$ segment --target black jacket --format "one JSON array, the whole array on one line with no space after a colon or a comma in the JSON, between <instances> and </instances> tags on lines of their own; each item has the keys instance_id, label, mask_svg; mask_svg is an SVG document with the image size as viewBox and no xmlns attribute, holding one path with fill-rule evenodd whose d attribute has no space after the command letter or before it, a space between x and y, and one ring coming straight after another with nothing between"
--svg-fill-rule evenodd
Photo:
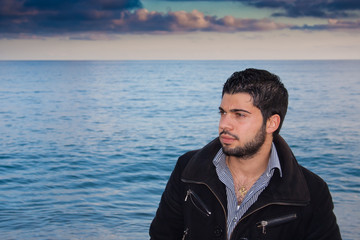
<instances>
[{"instance_id":1,"label":"black jacket","mask_svg":"<svg viewBox=\"0 0 360 240\"><path fill-rule=\"evenodd\" d=\"M333 202L326 183L321 178L298 164L288 144L278 135L274 140L283 173L281 178L277 169L267 187L260 195L258 199L248 210L237 224L231 236L231 240L240 239L252 240L256 239L291 240L299 239L314 240L330 239L337 240L341 238L339 230L333 210ZM217 138L200 150L189 152L180 157L170 178L163 194L155 217L150 227L150 237L154 240L191 239L196 240L227 239L227 200L225 186L218 178L215 168L212 162L221 145Z\"/></svg>"}]
</instances>

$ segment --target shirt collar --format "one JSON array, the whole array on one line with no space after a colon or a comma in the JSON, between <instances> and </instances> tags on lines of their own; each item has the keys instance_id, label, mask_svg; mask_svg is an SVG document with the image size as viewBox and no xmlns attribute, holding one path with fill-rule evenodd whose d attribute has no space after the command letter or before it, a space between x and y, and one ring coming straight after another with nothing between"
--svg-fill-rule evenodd
<instances>
[{"instance_id":1,"label":"shirt collar","mask_svg":"<svg viewBox=\"0 0 360 240\"><path fill-rule=\"evenodd\" d=\"M267 166L266 173L268 175L272 175L275 168L279 169L280 177L282 177L282 172L280 162L275 145L276 144L272 143L271 151L268 164ZM223 151L221 147L220 149L213 160L213 164L214 164L216 168L224 169L226 166L225 153L224 155Z\"/></svg>"},{"instance_id":2,"label":"shirt collar","mask_svg":"<svg viewBox=\"0 0 360 240\"><path fill-rule=\"evenodd\" d=\"M276 167L279 171L280 175L281 178L282 176L282 171L279 158L277 152L276 148L274 143L272 143L272 146L269 161L266 172L269 173L275 169Z\"/></svg>"}]
</instances>

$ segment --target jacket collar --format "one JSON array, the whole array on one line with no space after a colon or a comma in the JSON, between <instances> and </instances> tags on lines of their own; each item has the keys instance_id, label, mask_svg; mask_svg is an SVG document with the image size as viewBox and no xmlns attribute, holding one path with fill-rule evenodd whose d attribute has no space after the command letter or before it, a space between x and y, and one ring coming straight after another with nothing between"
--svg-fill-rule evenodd
<instances>
[{"instance_id":1,"label":"jacket collar","mask_svg":"<svg viewBox=\"0 0 360 240\"><path fill-rule=\"evenodd\" d=\"M306 181L304 177L300 166L297 162L290 148L283 138L278 135L273 141L276 147L280 162L282 171L282 177L280 177L278 170L276 170L268 186L260 196L256 204L253 205L274 203L301 204L305 204L310 201L310 196ZM222 146L218 138L216 138L196 153L188 163L182 174L182 181L203 184L207 185L210 189L220 200L225 206L227 201L226 198L225 187L219 179L216 173L215 167L212 162L215 156Z\"/></svg>"}]
</instances>

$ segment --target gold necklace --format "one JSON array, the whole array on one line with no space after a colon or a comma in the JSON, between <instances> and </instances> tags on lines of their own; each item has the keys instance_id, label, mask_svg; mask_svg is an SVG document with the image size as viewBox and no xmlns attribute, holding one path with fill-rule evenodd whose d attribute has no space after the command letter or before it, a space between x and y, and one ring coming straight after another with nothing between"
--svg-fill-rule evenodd
<instances>
[{"instance_id":1,"label":"gold necklace","mask_svg":"<svg viewBox=\"0 0 360 240\"><path fill-rule=\"evenodd\" d=\"M240 184L240 182L237 178L237 175L234 174L230 167L228 159L227 160L227 165L229 169L231 174L233 177L235 192L238 204L240 205L244 199L247 194L248 190L249 190L246 186L250 184L250 188L252 186L251 181L252 183L253 179L248 182L248 184L247 185L245 181L243 184Z\"/></svg>"}]
</instances>

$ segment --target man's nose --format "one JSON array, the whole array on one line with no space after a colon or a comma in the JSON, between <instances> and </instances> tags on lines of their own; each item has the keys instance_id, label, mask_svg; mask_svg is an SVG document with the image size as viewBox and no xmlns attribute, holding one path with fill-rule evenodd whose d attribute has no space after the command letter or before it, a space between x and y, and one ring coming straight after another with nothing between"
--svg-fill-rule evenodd
<instances>
[{"instance_id":1,"label":"man's nose","mask_svg":"<svg viewBox=\"0 0 360 240\"><path fill-rule=\"evenodd\" d=\"M222 114L219 123L219 128L223 130L232 130L233 126L232 120L230 115L228 114Z\"/></svg>"}]
</instances>

